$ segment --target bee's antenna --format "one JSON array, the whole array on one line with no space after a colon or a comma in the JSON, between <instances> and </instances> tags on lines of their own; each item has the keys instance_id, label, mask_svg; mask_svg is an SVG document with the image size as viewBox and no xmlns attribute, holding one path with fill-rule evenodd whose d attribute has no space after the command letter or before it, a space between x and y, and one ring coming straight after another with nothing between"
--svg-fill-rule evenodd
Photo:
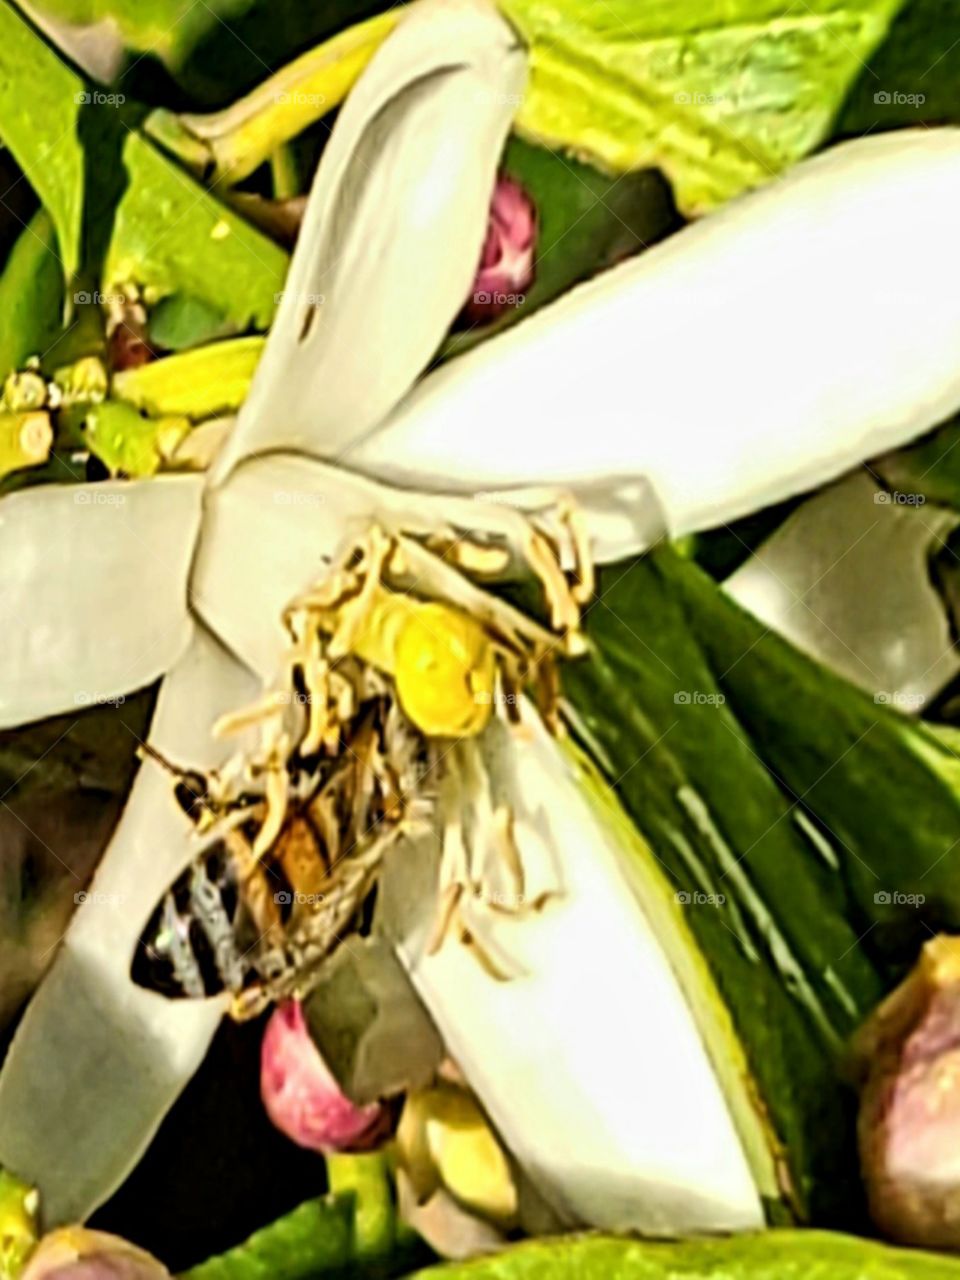
<instances>
[{"instance_id":1,"label":"bee's antenna","mask_svg":"<svg viewBox=\"0 0 960 1280\"><path fill-rule=\"evenodd\" d=\"M148 743L144 742L138 746L136 753L141 760L150 759L156 763L167 772L178 779L183 777L184 771L176 766L154 747Z\"/></svg>"}]
</instances>

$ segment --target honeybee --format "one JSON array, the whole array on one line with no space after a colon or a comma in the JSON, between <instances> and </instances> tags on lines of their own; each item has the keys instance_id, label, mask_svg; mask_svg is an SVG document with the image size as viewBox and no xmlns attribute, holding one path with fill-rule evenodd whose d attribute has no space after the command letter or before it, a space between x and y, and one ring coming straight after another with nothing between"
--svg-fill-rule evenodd
<instances>
[{"instance_id":1,"label":"honeybee","mask_svg":"<svg viewBox=\"0 0 960 1280\"><path fill-rule=\"evenodd\" d=\"M223 718L216 730L224 735L259 726L261 747L217 776L186 775L171 764L178 801L195 823L203 847L155 906L130 968L134 982L173 997L201 998L229 991L234 1018L252 1017L273 1000L308 993L324 961L345 935L368 920L383 856L400 835L461 826L459 776L476 779L481 769L472 745L497 712L511 717L519 689L533 687L548 724L556 717L555 659L582 652L578 604L587 575L578 570L573 586L560 567L561 548L542 531L525 532L522 549L544 589L548 622L537 621L479 585L502 574L512 552L497 542L476 542L441 531L426 541L375 525L349 546L322 581L291 602L283 616L290 644L281 681L258 703ZM459 838L456 865L444 864L434 949L454 930L467 946L473 941L456 913L462 892L482 893L482 885ZM511 840L509 817L490 802L490 823L510 874L522 885L521 859Z\"/></svg>"}]
</instances>

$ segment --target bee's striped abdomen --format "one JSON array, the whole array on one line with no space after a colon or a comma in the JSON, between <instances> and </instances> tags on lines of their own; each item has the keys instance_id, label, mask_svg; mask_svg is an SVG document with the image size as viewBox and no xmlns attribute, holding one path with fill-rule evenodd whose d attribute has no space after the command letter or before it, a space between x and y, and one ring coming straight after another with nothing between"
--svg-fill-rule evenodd
<instances>
[{"instance_id":1,"label":"bee's striped abdomen","mask_svg":"<svg viewBox=\"0 0 960 1280\"><path fill-rule=\"evenodd\" d=\"M172 997L200 998L242 989L253 965L248 949L246 956L238 932L240 901L233 866L223 843L218 841L179 876L157 905L136 948L130 974L136 983Z\"/></svg>"}]
</instances>

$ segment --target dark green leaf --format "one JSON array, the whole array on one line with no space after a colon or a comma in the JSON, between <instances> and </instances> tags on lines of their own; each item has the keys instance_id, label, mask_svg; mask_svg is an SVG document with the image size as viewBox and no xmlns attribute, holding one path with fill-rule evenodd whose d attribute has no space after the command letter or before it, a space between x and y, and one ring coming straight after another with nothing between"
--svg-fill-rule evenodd
<instances>
[{"instance_id":1,"label":"dark green leaf","mask_svg":"<svg viewBox=\"0 0 960 1280\"><path fill-rule=\"evenodd\" d=\"M889 488L905 495L922 495L925 500L960 510L960 423L955 420L942 426L910 446L887 455L872 464L872 468Z\"/></svg>"},{"instance_id":2,"label":"dark green leaf","mask_svg":"<svg viewBox=\"0 0 960 1280\"><path fill-rule=\"evenodd\" d=\"M918 928L915 907L873 905L875 892L909 893L918 874L902 827L917 806L898 793L899 814L871 809L866 797L868 775L876 794L901 762L909 779L933 804L928 843L959 822L955 796L929 761L945 753L923 736L924 757L907 746L905 722L777 641L723 596L716 583L667 548L626 569L608 569L587 622L596 657L566 669L565 686L590 748L681 893L688 896L689 920L731 1013L775 1130L785 1146L795 1193L817 1222L851 1222L859 1209L850 1100L838 1078L839 1055L846 1038L891 981L889 971L860 944L873 914ZM852 747L866 728L860 717L877 724L877 743L886 742L886 757L865 768ZM876 853L877 829L889 818L899 825ZM815 823L836 831L842 819L843 845ZM881 880L859 864L873 858ZM858 790L855 802L846 795L844 781ZM788 676L798 686L782 695Z\"/></svg>"},{"instance_id":3,"label":"dark green leaf","mask_svg":"<svg viewBox=\"0 0 960 1280\"><path fill-rule=\"evenodd\" d=\"M876 130L939 123L960 123L960 8L953 4L943 4L941 0L909 0L891 26L886 40L873 56L866 61L837 122L837 133L842 136L862 134Z\"/></svg>"},{"instance_id":4,"label":"dark green leaf","mask_svg":"<svg viewBox=\"0 0 960 1280\"><path fill-rule=\"evenodd\" d=\"M589 613L589 631L597 656L567 669L564 687L586 729L587 742L689 906L689 925L704 951L732 1017L772 1123L787 1151L795 1200L816 1220L843 1221L857 1195L850 1102L837 1082L837 1061L844 1039L882 993L881 977L857 946L857 932L844 915L842 892L806 834L792 821L790 801L754 752L746 731L729 708L688 617L674 579L701 572L669 552L605 573L603 594Z\"/></svg>"}]
</instances>

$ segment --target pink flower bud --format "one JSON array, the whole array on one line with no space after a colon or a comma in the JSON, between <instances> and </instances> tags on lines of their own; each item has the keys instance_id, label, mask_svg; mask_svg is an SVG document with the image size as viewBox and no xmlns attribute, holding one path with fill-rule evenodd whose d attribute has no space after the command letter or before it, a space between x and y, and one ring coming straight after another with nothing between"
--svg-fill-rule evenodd
<instances>
[{"instance_id":1,"label":"pink flower bud","mask_svg":"<svg viewBox=\"0 0 960 1280\"><path fill-rule=\"evenodd\" d=\"M464 314L468 322L479 323L490 321L507 309L523 301L523 294L533 279L534 250L536 235L536 216L533 203L517 182L502 176L497 182L491 205L486 239L471 295L466 304Z\"/></svg>"},{"instance_id":2,"label":"pink flower bud","mask_svg":"<svg viewBox=\"0 0 960 1280\"><path fill-rule=\"evenodd\" d=\"M359 1107L343 1094L309 1033L300 1003L294 1000L280 1005L273 1013L265 1030L261 1053L261 1094L267 1113L275 1126L298 1145L315 1151L326 1152L360 1149L373 1144L382 1131L385 1109L375 1103Z\"/></svg>"},{"instance_id":3,"label":"pink flower bud","mask_svg":"<svg viewBox=\"0 0 960 1280\"><path fill-rule=\"evenodd\" d=\"M150 1255L116 1236L75 1226L58 1229L42 1239L19 1280L171 1280L169 1271Z\"/></svg>"},{"instance_id":4,"label":"pink flower bud","mask_svg":"<svg viewBox=\"0 0 960 1280\"><path fill-rule=\"evenodd\" d=\"M874 1014L855 1041L862 1092L859 1122L861 1161L873 1217L883 1232L898 1242L941 1248L960 1248L960 1008L960 938L940 936L926 943L918 966Z\"/></svg>"}]
</instances>

